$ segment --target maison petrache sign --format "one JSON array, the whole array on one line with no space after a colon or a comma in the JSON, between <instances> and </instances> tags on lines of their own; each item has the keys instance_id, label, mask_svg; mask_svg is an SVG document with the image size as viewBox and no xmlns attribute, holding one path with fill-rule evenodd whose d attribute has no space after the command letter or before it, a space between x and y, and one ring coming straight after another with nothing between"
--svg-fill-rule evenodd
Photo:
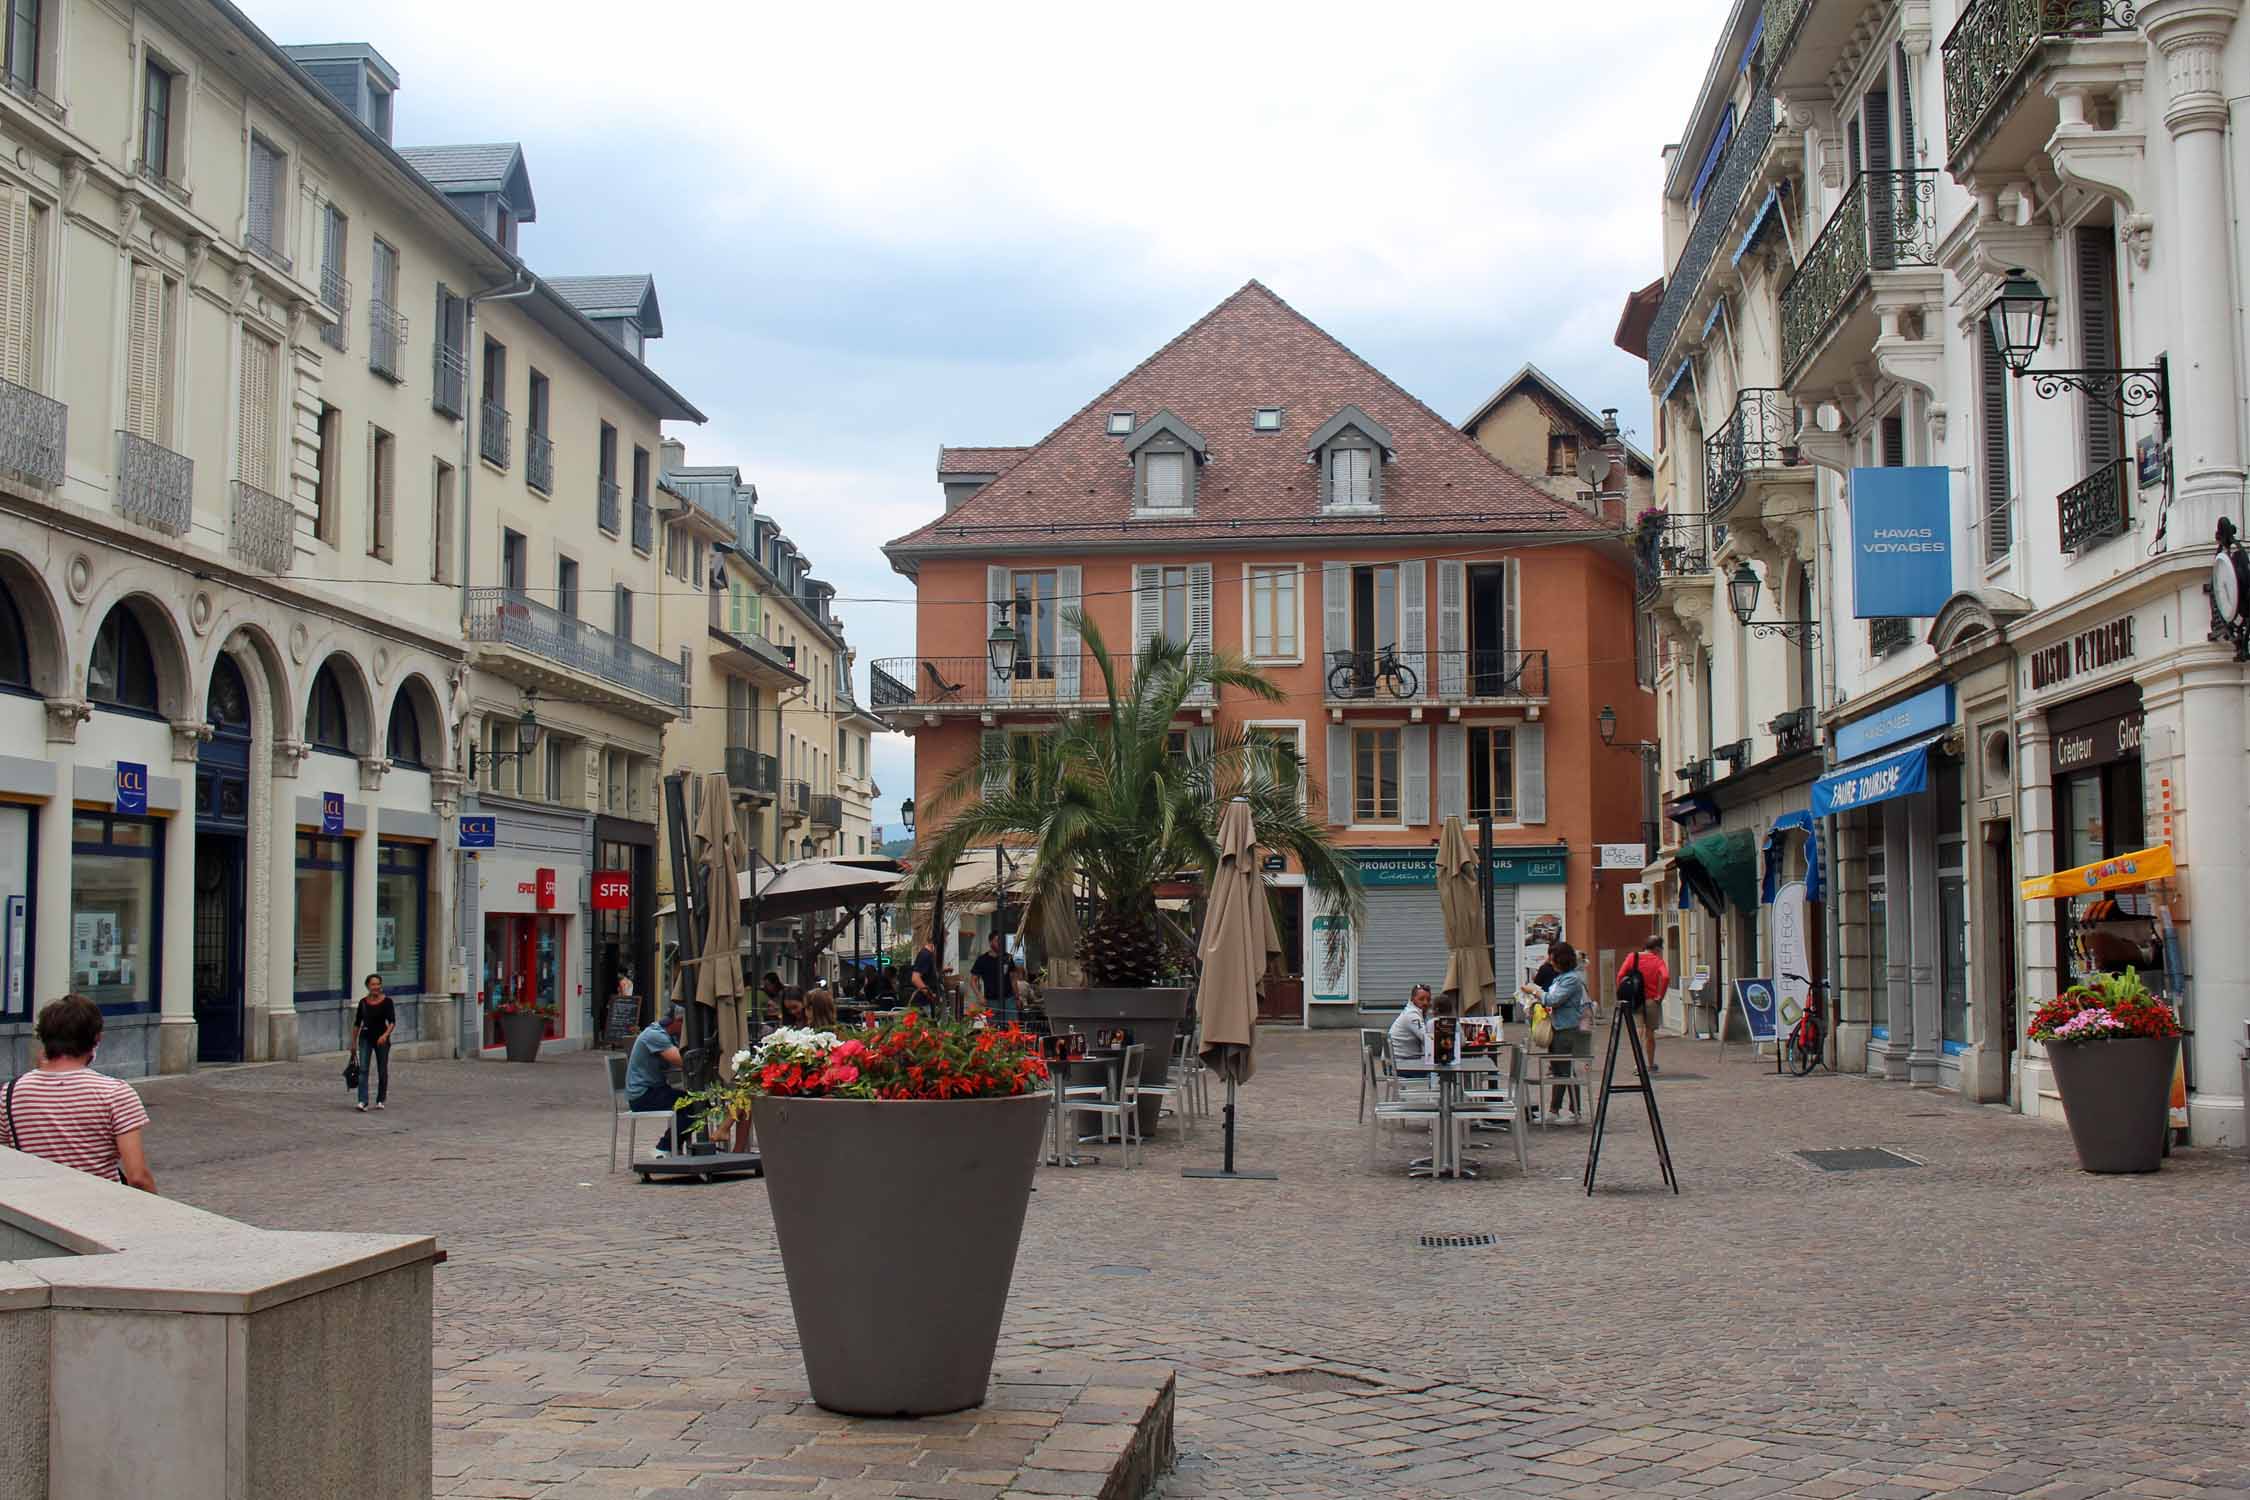
<instances>
[{"instance_id":1,"label":"maison petrache sign","mask_svg":"<svg viewBox=\"0 0 2250 1500\"><path fill-rule=\"evenodd\" d=\"M2125 614L2028 654L2027 663L2030 690L2036 694L2136 657L2135 617Z\"/></svg>"}]
</instances>

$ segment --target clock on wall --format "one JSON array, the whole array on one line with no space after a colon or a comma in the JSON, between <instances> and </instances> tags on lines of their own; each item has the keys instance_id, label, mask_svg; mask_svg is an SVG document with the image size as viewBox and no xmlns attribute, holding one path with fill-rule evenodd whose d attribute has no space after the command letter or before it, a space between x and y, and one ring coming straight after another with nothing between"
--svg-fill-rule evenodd
<instances>
[{"instance_id":1,"label":"clock on wall","mask_svg":"<svg viewBox=\"0 0 2250 1500\"><path fill-rule=\"evenodd\" d=\"M2213 560L2208 588L2212 613L2212 639L2232 639L2236 645L2236 660L2250 660L2250 560L2237 540L2237 530L2231 520L2223 518L2218 522L2216 534L2217 552Z\"/></svg>"}]
</instances>

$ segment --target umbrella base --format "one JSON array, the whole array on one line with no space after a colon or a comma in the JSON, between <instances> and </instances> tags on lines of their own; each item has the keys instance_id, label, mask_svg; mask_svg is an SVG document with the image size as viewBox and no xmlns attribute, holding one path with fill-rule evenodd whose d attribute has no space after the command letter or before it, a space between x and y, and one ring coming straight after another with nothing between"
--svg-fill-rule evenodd
<instances>
[{"instance_id":1,"label":"umbrella base","mask_svg":"<svg viewBox=\"0 0 2250 1500\"><path fill-rule=\"evenodd\" d=\"M717 1177L747 1176L764 1177L761 1153L753 1152L714 1152L667 1156L633 1163L632 1168L644 1182L662 1178L696 1178L707 1183Z\"/></svg>"},{"instance_id":2,"label":"umbrella base","mask_svg":"<svg viewBox=\"0 0 2250 1500\"><path fill-rule=\"evenodd\" d=\"M1183 1178L1205 1179L1279 1181L1279 1173L1267 1171L1244 1171L1220 1169L1182 1169Z\"/></svg>"}]
</instances>

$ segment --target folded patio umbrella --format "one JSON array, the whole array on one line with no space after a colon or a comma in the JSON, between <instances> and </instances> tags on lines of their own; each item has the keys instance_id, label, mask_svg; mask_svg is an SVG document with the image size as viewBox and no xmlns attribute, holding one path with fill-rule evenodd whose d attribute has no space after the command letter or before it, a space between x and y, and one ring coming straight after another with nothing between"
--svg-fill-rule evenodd
<instances>
[{"instance_id":1,"label":"folded patio umbrella","mask_svg":"<svg viewBox=\"0 0 2250 1500\"><path fill-rule=\"evenodd\" d=\"M1449 954L1442 992L1454 996L1457 1013L1489 1013L1497 999L1491 947L1484 930L1477 867L1477 853L1457 815L1446 816L1439 841L1436 881Z\"/></svg>"},{"instance_id":2,"label":"folded patio umbrella","mask_svg":"<svg viewBox=\"0 0 2250 1500\"><path fill-rule=\"evenodd\" d=\"M1256 855L1254 826L1248 801L1238 798L1230 801L1221 817L1219 866L1211 884L1198 955L1201 965L1196 1004L1202 1027L1201 1058L1227 1085L1224 1115L1225 1163L1222 1170L1188 1169L1183 1176L1273 1178L1273 1173L1239 1173L1234 1166L1236 1087L1253 1076L1258 994L1269 956L1281 950Z\"/></svg>"},{"instance_id":3,"label":"folded patio umbrella","mask_svg":"<svg viewBox=\"0 0 2250 1500\"><path fill-rule=\"evenodd\" d=\"M731 1081L733 1056L748 1044L742 1000L744 991L739 954L742 931L739 900L725 899L735 886L735 876L748 857L731 810L731 789L723 771L704 777L697 827L699 860L705 893L702 950L695 974L694 999L715 1009L720 1050L718 1062L721 1075Z\"/></svg>"}]
</instances>

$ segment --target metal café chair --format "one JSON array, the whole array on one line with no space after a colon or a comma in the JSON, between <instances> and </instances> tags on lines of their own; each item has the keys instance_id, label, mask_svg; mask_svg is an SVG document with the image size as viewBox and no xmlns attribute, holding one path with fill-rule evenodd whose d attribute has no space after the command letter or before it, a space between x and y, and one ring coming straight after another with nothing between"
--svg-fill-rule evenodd
<instances>
[{"instance_id":1,"label":"metal caf\u00e9 chair","mask_svg":"<svg viewBox=\"0 0 2250 1500\"><path fill-rule=\"evenodd\" d=\"M629 1055L622 1053L606 1055L607 1075L613 1111L610 1170L613 1174L618 1168L617 1147L620 1121L626 1126L627 1162L637 1157L637 1126L642 1120L663 1121L658 1138L677 1121L677 1112L669 1109L661 1111L636 1111L630 1108L626 1092Z\"/></svg>"},{"instance_id":2,"label":"metal caf\u00e9 chair","mask_svg":"<svg viewBox=\"0 0 2250 1500\"><path fill-rule=\"evenodd\" d=\"M1519 1171L1528 1173L1527 1122L1524 1116L1525 1092L1525 1062L1523 1049L1514 1043L1501 1043L1501 1059L1496 1059L1497 1083L1489 1087L1471 1087L1465 1091L1462 1104L1455 1109L1453 1116L1457 1132L1465 1132L1471 1124L1480 1122L1505 1124L1513 1140Z\"/></svg>"},{"instance_id":3,"label":"metal caf\u00e9 chair","mask_svg":"<svg viewBox=\"0 0 2250 1500\"><path fill-rule=\"evenodd\" d=\"M1131 1168L1134 1149L1141 1144L1139 1117L1140 1076L1145 1063L1146 1044L1134 1043L1126 1048L1117 1076L1118 1086L1114 1095L1092 1098L1066 1096L1066 1109L1073 1114L1092 1114L1102 1120L1102 1140L1115 1139L1120 1145L1124 1167Z\"/></svg>"}]
</instances>

